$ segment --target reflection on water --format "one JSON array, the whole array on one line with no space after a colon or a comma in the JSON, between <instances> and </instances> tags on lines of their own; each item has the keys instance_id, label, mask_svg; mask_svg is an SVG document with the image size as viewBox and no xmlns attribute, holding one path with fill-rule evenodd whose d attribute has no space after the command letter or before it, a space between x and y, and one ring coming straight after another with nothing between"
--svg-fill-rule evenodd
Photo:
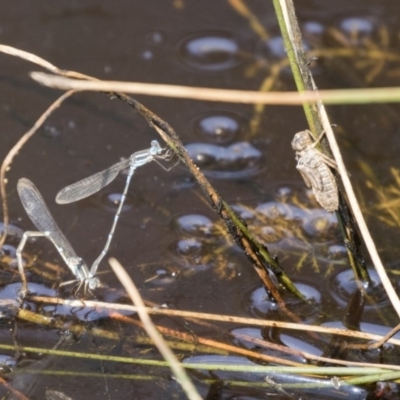
<instances>
[{"instance_id":1,"label":"reflection on water","mask_svg":"<svg viewBox=\"0 0 400 400\"><path fill-rule=\"evenodd\" d=\"M216 143L228 143L241 138L245 134L247 122L239 115L234 113L223 111L215 111L217 112L208 113L199 117L197 117L193 123L193 132L202 139Z\"/></svg>"},{"instance_id":2,"label":"reflection on water","mask_svg":"<svg viewBox=\"0 0 400 400\"><path fill-rule=\"evenodd\" d=\"M237 142L226 147L203 143L191 143L185 146L190 157L194 160L195 164L201 168L205 174L214 177L229 179L245 178L258 172L261 163L262 153L248 142Z\"/></svg>"},{"instance_id":3,"label":"reflection on water","mask_svg":"<svg viewBox=\"0 0 400 400\"><path fill-rule=\"evenodd\" d=\"M179 59L185 64L195 68L199 71L223 71L228 70L236 66L241 60L239 56L239 46L232 34L225 32L205 32L201 33L192 34L184 38L178 47L178 51Z\"/></svg>"}]
</instances>

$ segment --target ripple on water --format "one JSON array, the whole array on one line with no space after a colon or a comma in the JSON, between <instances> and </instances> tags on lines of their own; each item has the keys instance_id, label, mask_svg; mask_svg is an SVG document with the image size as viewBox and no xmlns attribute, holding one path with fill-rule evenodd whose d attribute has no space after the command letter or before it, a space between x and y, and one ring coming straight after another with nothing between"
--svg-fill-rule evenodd
<instances>
[{"instance_id":1,"label":"ripple on water","mask_svg":"<svg viewBox=\"0 0 400 400\"><path fill-rule=\"evenodd\" d=\"M30 294L42 296L55 297L57 296L57 291L49 288L42 284L28 282L28 289ZM2 287L0 290L0 299L12 299L18 296L22 287L22 283L18 282L16 283L12 283Z\"/></svg>"},{"instance_id":2,"label":"ripple on water","mask_svg":"<svg viewBox=\"0 0 400 400\"><path fill-rule=\"evenodd\" d=\"M276 185L271 185L271 190L274 194L274 198L279 202L293 204L301 204L304 208L308 209L313 208L321 208L315 200L315 196L312 194L312 190L307 189L304 184L294 183L288 183Z\"/></svg>"},{"instance_id":3,"label":"ripple on water","mask_svg":"<svg viewBox=\"0 0 400 400\"><path fill-rule=\"evenodd\" d=\"M3 257L8 257L12 259L15 259L16 257L16 247L9 244L3 244L0 249L0 256Z\"/></svg>"},{"instance_id":4,"label":"ripple on water","mask_svg":"<svg viewBox=\"0 0 400 400\"><path fill-rule=\"evenodd\" d=\"M16 253L17 249L15 246L6 243L1 246L0 251L0 259L1 257L3 263L7 263L8 266L12 269L17 269L18 267L18 262Z\"/></svg>"},{"instance_id":5,"label":"ripple on water","mask_svg":"<svg viewBox=\"0 0 400 400\"><path fill-rule=\"evenodd\" d=\"M271 37L266 40L261 38L255 46L255 55L258 59L265 60L269 63L275 63L280 62L288 58L284 46L283 37L280 35L278 36ZM292 73L288 61L287 64L282 71L286 74L290 74L292 77ZM305 40L304 47L306 51L310 50L310 46ZM315 65L311 64L310 68L314 71L314 66Z\"/></svg>"},{"instance_id":6,"label":"ripple on water","mask_svg":"<svg viewBox=\"0 0 400 400\"><path fill-rule=\"evenodd\" d=\"M322 356L324 352L322 348L315 346L316 341L312 344L308 342L313 339L308 335L304 340L282 332L279 336L279 341L286 346L292 350L296 350L316 356ZM306 363L306 358L302 360Z\"/></svg>"},{"instance_id":7,"label":"ripple on water","mask_svg":"<svg viewBox=\"0 0 400 400\"><path fill-rule=\"evenodd\" d=\"M179 239L172 242L169 246L170 250L176 257L180 265L181 265L187 268L192 268L197 271L202 271L207 269L211 267L213 260L209 257L210 249L205 245L201 239L193 238L187 238L183 239Z\"/></svg>"},{"instance_id":8,"label":"ripple on water","mask_svg":"<svg viewBox=\"0 0 400 400\"><path fill-rule=\"evenodd\" d=\"M273 201L263 203L256 207L256 211L271 220L282 219L290 221L290 220L297 221L302 221L305 214L305 211L296 206L289 204Z\"/></svg>"},{"instance_id":9,"label":"ripple on water","mask_svg":"<svg viewBox=\"0 0 400 400\"><path fill-rule=\"evenodd\" d=\"M375 334L385 336L392 328L386 325L381 325L368 322L360 322L360 332L367 333ZM329 321L321 324L321 326L330 328L335 329L348 329L344 325L342 321ZM400 332L398 332L392 337L400 341ZM320 336L322 340L330 341L329 337ZM386 345L392 345L387 343Z\"/></svg>"},{"instance_id":10,"label":"ripple on water","mask_svg":"<svg viewBox=\"0 0 400 400\"><path fill-rule=\"evenodd\" d=\"M330 290L329 288L330 295L335 301L338 304L343 308L347 306L352 297L358 289L358 284L362 284L357 282L351 269L342 270L342 271L331 277L330 284ZM367 288L367 293L373 296L374 301L373 304L367 303L364 306L364 310L374 310L378 307L383 307L390 304L384 289L375 270L369 268L368 270L372 283L370 288Z\"/></svg>"},{"instance_id":11,"label":"ripple on water","mask_svg":"<svg viewBox=\"0 0 400 400\"><path fill-rule=\"evenodd\" d=\"M347 264L349 260L348 261L347 248L343 245L338 244L334 244L327 247L318 247L316 256L323 261L335 264Z\"/></svg>"},{"instance_id":12,"label":"ripple on water","mask_svg":"<svg viewBox=\"0 0 400 400\"><path fill-rule=\"evenodd\" d=\"M47 122L43 127L41 131L42 136L52 139L56 139L62 134L75 129L77 126L76 120L59 118L51 122Z\"/></svg>"},{"instance_id":13,"label":"ripple on water","mask_svg":"<svg viewBox=\"0 0 400 400\"><path fill-rule=\"evenodd\" d=\"M364 351L353 350L354 354L351 358L359 362L372 362L384 364L398 364L398 360L400 356L400 352L398 346L393 344L388 341L379 349ZM383 337L389 333L392 328L386 325L381 325L373 323L361 321L359 325L359 331L365 333L382 336ZM342 321L337 321L324 322L321 326L328 328L346 330L349 328L344 325ZM329 343L331 340L328 335L321 335L321 340ZM399 341L400 339L400 334L398 331L392 338Z\"/></svg>"},{"instance_id":14,"label":"ripple on water","mask_svg":"<svg viewBox=\"0 0 400 400\"><path fill-rule=\"evenodd\" d=\"M260 328L254 328L244 327L242 328L236 328L231 331L232 336L235 338L234 343L236 345L242 346L248 349L254 349L254 343L250 340L248 339L253 338L258 340L262 340L264 339L261 333L261 332Z\"/></svg>"},{"instance_id":15,"label":"ripple on water","mask_svg":"<svg viewBox=\"0 0 400 400\"><path fill-rule=\"evenodd\" d=\"M180 233L184 233L200 237L208 237L212 234L213 222L207 217L203 215L199 214L187 214L179 216L174 219L173 224L176 230Z\"/></svg>"},{"instance_id":16,"label":"ripple on water","mask_svg":"<svg viewBox=\"0 0 400 400\"><path fill-rule=\"evenodd\" d=\"M256 213L250 206L246 206L242 204L233 204L231 206L238 215L247 222L251 221L257 218Z\"/></svg>"},{"instance_id":17,"label":"ripple on water","mask_svg":"<svg viewBox=\"0 0 400 400\"><path fill-rule=\"evenodd\" d=\"M159 288L168 286L176 282L178 275L178 271L174 268L162 268L158 266L151 269L146 268L146 275L149 277L145 281L146 286L154 287Z\"/></svg>"},{"instance_id":18,"label":"ripple on water","mask_svg":"<svg viewBox=\"0 0 400 400\"><path fill-rule=\"evenodd\" d=\"M351 45L356 46L368 45L369 41L375 41L374 35L375 37L378 33L378 31L380 24L375 18L368 16L359 16L357 17L353 17L345 18L340 20L337 25L339 30L344 33L347 39Z\"/></svg>"},{"instance_id":19,"label":"ripple on water","mask_svg":"<svg viewBox=\"0 0 400 400\"><path fill-rule=\"evenodd\" d=\"M297 288L307 301L307 303L300 299L292 295L288 295L285 299L286 304L290 310L301 316L302 320L314 320L319 311L319 306L321 303L322 296L320 291L308 283L300 282L294 282ZM276 303L270 300L264 288L262 287L251 292L246 301L245 308L250 310L251 313L259 317L265 317L269 312L277 310L279 307Z\"/></svg>"},{"instance_id":20,"label":"ripple on water","mask_svg":"<svg viewBox=\"0 0 400 400\"><path fill-rule=\"evenodd\" d=\"M145 50L141 53L141 58L144 60L149 61L153 60L154 56L154 54L152 50L147 50L149 49Z\"/></svg>"},{"instance_id":21,"label":"ripple on water","mask_svg":"<svg viewBox=\"0 0 400 400\"><path fill-rule=\"evenodd\" d=\"M17 239L21 239L23 235L24 231L24 230L14 225L10 224L8 224L7 227L7 235L8 237L12 237ZM4 223L0 222L0 234L1 236L4 232Z\"/></svg>"},{"instance_id":22,"label":"ripple on water","mask_svg":"<svg viewBox=\"0 0 400 400\"><path fill-rule=\"evenodd\" d=\"M237 328L232 330L231 334L234 339L233 342L236 346L243 347L249 350L253 350L256 348L258 353L266 354L271 357L282 358L282 353L279 349L275 349L267 346L270 343L275 341L269 338L266 342L265 332L269 333L270 329L268 326L262 329L258 328L252 328L244 327L242 328ZM298 362L303 362L305 359L287 354L285 356L285 360L290 360ZM265 347L262 343L266 343Z\"/></svg>"},{"instance_id":23,"label":"ripple on water","mask_svg":"<svg viewBox=\"0 0 400 400\"><path fill-rule=\"evenodd\" d=\"M326 30L324 25L322 23L315 21L308 21L303 24L303 28L302 32L304 37L319 37L319 38L324 34Z\"/></svg>"},{"instance_id":24,"label":"ripple on water","mask_svg":"<svg viewBox=\"0 0 400 400\"><path fill-rule=\"evenodd\" d=\"M203 139L216 143L227 143L239 138L243 135L247 128L247 122L244 118L237 114L225 111L215 111L217 112L208 113L197 117L193 122L193 130L195 134Z\"/></svg>"},{"instance_id":25,"label":"ripple on water","mask_svg":"<svg viewBox=\"0 0 400 400\"><path fill-rule=\"evenodd\" d=\"M100 207L104 209L105 210L115 213L117 210L119 206L122 197L122 193L118 193L110 192L112 193L107 193L103 194L100 198ZM128 193L124 202L121 212L127 211L133 207L133 203L131 198Z\"/></svg>"},{"instance_id":26,"label":"ripple on water","mask_svg":"<svg viewBox=\"0 0 400 400\"><path fill-rule=\"evenodd\" d=\"M265 317L270 311L274 311L278 309L278 304L270 299L264 287L261 287L251 292L247 300L245 300L246 304L245 305L245 309L249 309L252 315L260 316L261 317Z\"/></svg>"},{"instance_id":27,"label":"ripple on water","mask_svg":"<svg viewBox=\"0 0 400 400\"><path fill-rule=\"evenodd\" d=\"M302 228L306 236L314 241L321 242L325 242L340 239L340 233L337 220L335 213L330 213L321 209L313 212L309 214L305 217L303 221Z\"/></svg>"},{"instance_id":28,"label":"ripple on water","mask_svg":"<svg viewBox=\"0 0 400 400\"><path fill-rule=\"evenodd\" d=\"M220 178L231 179L248 177L258 172L261 168L262 153L248 142L238 142L226 147L203 143L191 143L185 146L190 156L194 161L203 171L207 175L216 178Z\"/></svg>"},{"instance_id":29,"label":"ripple on water","mask_svg":"<svg viewBox=\"0 0 400 400\"><path fill-rule=\"evenodd\" d=\"M0 354L0 369L3 374L5 373L12 372L12 371L17 365L17 359L13 356L2 354Z\"/></svg>"},{"instance_id":30,"label":"ripple on water","mask_svg":"<svg viewBox=\"0 0 400 400\"><path fill-rule=\"evenodd\" d=\"M167 35L165 32L158 30L154 31L150 31L146 36L146 40L147 44L154 46L161 46L165 44L167 40Z\"/></svg>"},{"instance_id":31,"label":"ripple on water","mask_svg":"<svg viewBox=\"0 0 400 400\"><path fill-rule=\"evenodd\" d=\"M265 40L264 39L259 41L256 46L256 55L261 58L269 60L273 60L275 61L284 59L287 57L285 49L283 40L281 36L275 36Z\"/></svg>"},{"instance_id":32,"label":"ripple on water","mask_svg":"<svg viewBox=\"0 0 400 400\"><path fill-rule=\"evenodd\" d=\"M194 238L187 238L189 239L185 239L179 240L176 244L176 250L178 254L183 256L190 257L200 255L202 248L202 243L201 241Z\"/></svg>"},{"instance_id":33,"label":"ripple on water","mask_svg":"<svg viewBox=\"0 0 400 400\"><path fill-rule=\"evenodd\" d=\"M318 317L321 309L322 298L322 294L319 286L318 288L308 282L293 281L293 282L306 301L305 302L290 294L287 299L285 297L285 301L290 311L297 315L305 323L314 323Z\"/></svg>"},{"instance_id":34,"label":"ripple on water","mask_svg":"<svg viewBox=\"0 0 400 400\"><path fill-rule=\"evenodd\" d=\"M181 62L200 71L223 71L228 70L238 65L241 61L239 44L232 34L228 32L218 31L207 31L189 35L182 40L178 45L178 56Z\"/></svg>"},{"instance_id":35,"label":"ripple on water","mask_svg":"<svg viewBox=\"0 0 400 400\"><path fill-rule=\"evenodd\" d=\"M305 42L307 47L311 49L314 49L323 47L323 40L325 36L326 30L325 26L321 23L316 21L306 21L302 26L303 41ZM318 60L316 60L310 63L310 67L314 75L318 74L323 72L323 68Z\"/></svg>"}]
</instances>

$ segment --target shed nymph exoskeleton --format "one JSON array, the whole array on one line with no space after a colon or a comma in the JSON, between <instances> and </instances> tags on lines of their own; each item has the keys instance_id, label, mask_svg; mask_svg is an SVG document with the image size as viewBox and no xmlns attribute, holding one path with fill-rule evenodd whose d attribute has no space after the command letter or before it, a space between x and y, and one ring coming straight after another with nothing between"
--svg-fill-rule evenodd
<instances>
[{"instance_id":1,"label":"shed nymph exoskeleton","mask_svg":"<svg viewBox=\"0 0 400 400\"><path fill-rule=\"evenodd\" d=\"M296 151L297 168L301 174L307 186L311 188L319 204L328 212L333 212L337 210L339 205L339 197L337 184L334 176L329 167L337 169L336 162L332 159L319 151L315 147L319 142L325 132L323 132L315 142L310 131L306 130L296 133L291 143L292 147Z\"/></svg>"}]
</instances>

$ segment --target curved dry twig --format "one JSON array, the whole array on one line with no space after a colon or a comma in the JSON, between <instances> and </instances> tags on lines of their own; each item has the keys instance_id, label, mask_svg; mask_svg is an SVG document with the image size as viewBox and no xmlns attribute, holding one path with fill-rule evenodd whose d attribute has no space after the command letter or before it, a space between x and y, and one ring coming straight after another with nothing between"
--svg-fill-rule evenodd
<instances>
[{"instance_id":1,"label":"curved dry twig","mask_svg":"<svg viewBox=\"0 0 400 400\"><path fill-rule=\"evenodd\" d=\"M54 111L68 98L78 91L74 90L70 90L58 98L39 118L35 123L32 128L27 131L10 150L4 159L0 168L0 192L2 200L2 204L4 223L4 230L0 240L0 247L5 242L7 235L7 231L9 223L9 219L6 188L6 174L14 158L25 144L37 131Z\"/></svg>"}]
</instances>

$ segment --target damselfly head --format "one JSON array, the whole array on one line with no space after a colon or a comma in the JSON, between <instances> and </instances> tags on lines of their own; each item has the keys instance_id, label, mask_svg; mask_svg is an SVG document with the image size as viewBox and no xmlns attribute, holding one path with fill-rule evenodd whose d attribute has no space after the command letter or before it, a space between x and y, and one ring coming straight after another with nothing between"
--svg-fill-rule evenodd
<instances>
[{"instance_id":1,"label":"damselfly head","mask_svg":"<svg viewBox=\"0 0 400 400\"><path fill-rule=\"evenodd\" d=\"M301 131L295 134L295 135L291 143L293 150L298 151L302 151L313 143L309 131L305 130L306 131Z\"/></svg>"},{"instance_id":2,"label":"damselfly head","mask_svg":"<svg viewBox=\"0 0 400 400\"><path fill-rule=\"evenodd\" d=\"M100 281L99 279L95 277L90 277L92 278L88 278L86 282L87 285L90 290L93 290L99 287L100 285Z\"/></svg>"},{"instance_id":3,"label":"damselfly head","mask_svg":"<svg viewBox=\"0 0 400 400\"><path fill-rule=\"evenodd\" d=\"M151 142L151 146L149 150L150 154L154 156L160 154L163 150L158 142L159 141L154 140Z\"/></svg>"}]
</instances>

